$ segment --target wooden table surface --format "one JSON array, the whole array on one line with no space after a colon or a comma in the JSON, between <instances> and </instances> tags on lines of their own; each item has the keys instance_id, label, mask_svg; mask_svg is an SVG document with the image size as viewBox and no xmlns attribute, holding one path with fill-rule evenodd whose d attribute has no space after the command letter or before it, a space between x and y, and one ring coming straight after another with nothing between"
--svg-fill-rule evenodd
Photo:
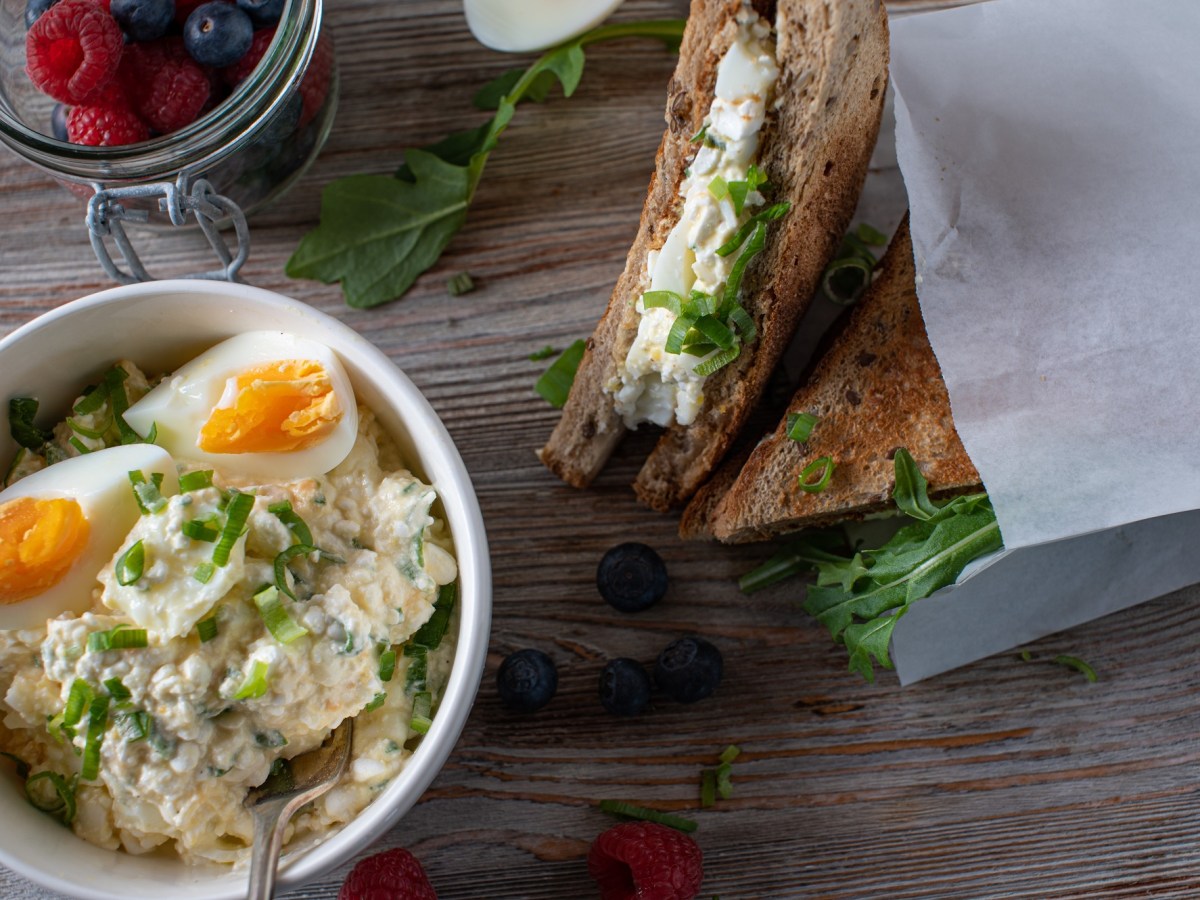
<instances>
[{"instance_id":1,"label":"wooden table surface","mask_svg":"<svg viewBox=\"0 0 1200 900\"><path fill-rule=\"evenodd\" d=\"M733 579L765 555L764 548L725 548L679 542L674 519L639 508L628 488L649 439L628 439L594 488L580 493L558 483L533 457L557 416L530 389L543 366L526 356L547 343L560 347L590 331L620 270L634 233L661 128L664 88L674 62L659 44L634 41L591 48L582 85L574 99L524 107L493 157L467 224L439 265L401 302L371 311L346 310L336 288L286 279L282 264L317 217L320 188L336 176L393 170L403 149L481 120L467 101L476 87L515 63L474 43L455 0L333 0L329 13L342 67L342 100L335 131L320 159L294 193L252 221L253 251L244 273L248 282L302 299L348 323L384 349L424 391L455 437L475 480L494 551L495 616L489 661L478 702L448 764L421 801L376 849L401 844L420 856L442 898L584 898L596 895L584 862L591 840L613 822L594 807L604 797L695 815L707 873L702 897L1192 897L1200 895L1195 845L1200 823L1197 791L1200 594L1193 588L1036 643L1030 663L1009 652L903 690L889 673L870 686L846 671L845 652L799 610L796 585L742 597ZM79 202L11 154L0 155L0 334L72 298L109 286L90 253ZM597 704L597 674L606 659L629 655L649 663L669 640L692 631L710 637L724 652L727 674L715 698L689 707L661 701L643 717L619 721ZM603 604L594 587L595 565L606 548L629 538L650 543L666 559L673 580L666 601L638 616L621 615ZM494 692L495 669L505 653L530 645L548 651L560 668L560 692L550 707L530 717L507 713ZM729 743L741 745L732 799L699 811L699 773ZM182 272L203 259L195 235L155 237L144 253L160 270ZM293 900L335 897L346 868L285 895ZM677 15L681 5L670 0L629 0L622 17ZM25 900L52 896L0 869L0 897ZM1082 656L1100 672L1098 684L1045 660L1063 652ZM468 268L480 289L459 299L446 296L445 278Z\"/></svg>"}]
</instances>

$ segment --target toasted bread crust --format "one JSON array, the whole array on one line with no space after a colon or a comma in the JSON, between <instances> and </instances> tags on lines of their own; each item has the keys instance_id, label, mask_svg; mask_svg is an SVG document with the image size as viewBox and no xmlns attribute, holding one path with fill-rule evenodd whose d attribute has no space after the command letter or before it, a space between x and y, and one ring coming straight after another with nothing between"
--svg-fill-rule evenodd
<instances>
[{"instance_id":1,"label":"toasted bread crust","mask_svg":"<svg viewBox=\"0 0 1200 900\"><path fill-rule=\"evenodd\" d=\"M777 57L782 71L776 91L780 107L765 129L758 163L778 190L771 200L790 199L793 211L770 228L767 248L746 273L744 305L757 324L760 337L738 359L706 380L704 408L693 425L668 428L638 476L634 489L645 504L663 510L684 502L721 461L767 383L852 215L878 131L887 79L888 43L885 11L876 0L780 0L776 3L755 3L760 13L777 21ZM612 380L637 334L636 300L645 289L647 252L662 246L681 212L678 189L694 147L689 143L707 113L720 60L734 38L741 0L693 0L678 67L669 86L664 133L636 239L602 320L591 337L560 422L539 455L550 469L573 486L585 486L597 475L625 431L604 386Z\"/></svg>"},{"instance_id":2,"label":"toasted bread crust","mask_svg":"<svg viewBox=\"0 0 1200 900\"><path fill-rule=\"evenodd\" d=\"M845 329L788 406L789 412L811 412L819 418L808 442L801 444L786 437L786 414L773 432L757 445L731 486L725 469L691 501L679 529L684 538L713 536L725 542L741 543L890 510L894 478L893 454L898 447L907 447L929 482L932 496L946 496L980 488L980 479L955 430L947 391L924 327L916 292L912 245L906 217L879 266L873 286L852 312ZM836 466L829 488L817 494L800 491L796 480L805 465L824 456L832 456Z\"/></svg>"}]
</instances>

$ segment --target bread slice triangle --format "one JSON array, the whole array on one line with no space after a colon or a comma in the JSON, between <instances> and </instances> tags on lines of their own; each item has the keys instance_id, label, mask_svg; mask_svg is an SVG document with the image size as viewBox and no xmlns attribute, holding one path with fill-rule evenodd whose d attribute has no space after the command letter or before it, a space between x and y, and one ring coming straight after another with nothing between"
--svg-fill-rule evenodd
<instances>
[{"instance_id":1,"label":"bread slice triangle","mask_svg":"<svg viewBox=\"0 0 1200 900\"><path fill-rule=\"evenodd\" d=\"M819 418L807 441L801 444L787 437L787 414L737 468L732 460L693 499L683 515L680 531L685 538L713 537L731 544L761 540L790 532L891 511L895 451L903 446L911 453L929 483L931 497L947 496L980 489L980 479L955 430L948 393L924 326L916 291L912 244L906 216L878 266L873 283L824 357L788 405L788 413L812 413ZM826 490L808 493L798 486L798 477L808 464L828 455L836 465Z\"/></svg>"}]
</instances>

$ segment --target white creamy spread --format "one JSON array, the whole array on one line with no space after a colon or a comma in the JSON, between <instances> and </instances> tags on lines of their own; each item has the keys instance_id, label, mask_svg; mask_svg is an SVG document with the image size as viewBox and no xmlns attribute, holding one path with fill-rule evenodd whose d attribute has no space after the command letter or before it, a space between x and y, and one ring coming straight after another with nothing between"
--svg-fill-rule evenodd
<instances>
[{"instance_id":1,"label":"white creamy spread","mask_svg":"<svg viewBox=\"0 0 1200 900\"><path fill-rule=\"evenodd\" d=\"M287 828L288 842L318 840L355 815L400 772L412 752L414 691L429 691L435 705L449 675L455 645L453 623L434 651L406 653L406 643L433 614L440 589L458 578L450 541L434 511L435 491L403 468L398 452L368 411L361 408L357 441L344 461L325 476L254 485L217 469L213 485L169 497L162 512L141 517L118 553L140 540L150 563L133 584L121 585L110 561L99 574L92 608L78 617L67 612L38 629L0 631L0 747L28 763L34 772L78 773L86 735L55 732L46 724L62 712L77 680L101 692L118 679L130 696L119 705L116 697L100 750L98 778L78 782L73 831L95 845L137 853L171 845L185 861L243 862L248 856L254 826L242 802L249 788L264 782L274 763L314 748L346 717L356 717L351 768L336 787L301 811ZM306 634L285 644L274 638L250 597L276 580L272 562L295 538L270 507L286 500L311 531L313 544L337 556L332 562L315 553L292 558L284 579L297 598L286 606ZM254 494L253 508L227 562L202 583L193 573L211 557L214 545L184 536L184 522L217 515L231 486ZM149 646L107 651L91 649L88 636L117 627L146 627ZM121 715L142 710L150 732L139 738L123 730ZM238 694L259 663L267 681L260 693ZM380 655L390 646L396 654L394 670L384 682ZM202 641L196 624L214 616L216 636ZM135 397L146 389L140 372L130 380Z\"/></svg>"},{"instance_id":2,"label":"white creamy spread","mask_svg":"<svg viewBox=\"0 0 1200 900\"><path fill-rule=\"evenodd\" d=\"M719 256L716 252L764 201L757 191L748 192L740 217L730 196L717 199L709 187L718 176L726 182L745 181L758 153L760 133L779 71L769 24L747 7L738 16L736 37L718 66L714 100L705 121L704 137L679 189L683 212L660 250L648 253L646 279L647 291L670 291L686 298L693 289L717 296L725 284L737 255ZM667 308L646 308L640 298L636 307L640 317L637 336L615 377L605 386L628 428L647 421L662 426L693 423L703 404L705 376L693 371L705 357L665 351L665 343L676 316Z\"/></svg>"}]
</instances>

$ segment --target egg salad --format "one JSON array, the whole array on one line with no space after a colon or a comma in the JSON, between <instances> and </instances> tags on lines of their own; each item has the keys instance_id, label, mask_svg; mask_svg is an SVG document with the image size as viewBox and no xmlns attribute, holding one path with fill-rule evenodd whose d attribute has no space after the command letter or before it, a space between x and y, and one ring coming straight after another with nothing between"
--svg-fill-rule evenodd
<instances>
[{"instance_id":1,"label":"egg salad","mask_svg":"<svg viewBox=\"0 0 1200 900\"><path fill-rule=\"evenodd\" d=\"M254 826L242 803L249 789L288 774L288 759L315 748L347 717L356 717L351 765L337 786L293 817L285 839L294 845L316 841L354 816L399 773L433 716L453 659L457 567L433 489L411 474L369 410L359 406L337 355L321 344L273 331L227 340L154 384L129 361L119 362L74 402L72 414L49 432L37 429L32 397L10 401L10 426L22 448L5 476L0 507L0 748L24 779L27 799L95 845L137 853L166 848L189 862L241 863L248 859Z\"/></svg>"}]
</instances>

